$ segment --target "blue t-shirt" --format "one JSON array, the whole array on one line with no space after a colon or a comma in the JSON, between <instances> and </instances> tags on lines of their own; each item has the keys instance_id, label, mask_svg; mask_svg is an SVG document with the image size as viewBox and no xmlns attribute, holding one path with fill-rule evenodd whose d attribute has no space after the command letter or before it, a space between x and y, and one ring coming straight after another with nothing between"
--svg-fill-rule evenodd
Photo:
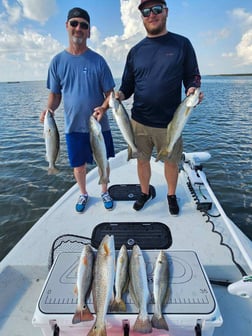
<instances>
[{"instance_id":1,"label":"blue t-shirt","mask_svg":"<svg viewBox=\"0 0 252 336\"><path fill-rule=\"evenodd\" d=\"M89 132L89 118L96 106L101 106L104 101L104 93L114 88L115 84L110 70L104 58L92 50L89 49L81 55L73 55L65 50L55 56L52 60L48 70L47 87L52 92L58 94L62 94L64 105L65 133L79 132L84 133ZM104 115L101 121L102 130L105 131L110 129L107 114Z\"/></svg>"},{"instance_id":2,"label":"blue t-shirt","mask_svg":"<svg viewBox=\"0 0 252 336\"><path fill-rule=\"evenodd\" d=\"M174 113L181 101L182 82L186 90L190 87L200 87L200 76L196 56L193 47L188 39L180 35L169 32L161 37L151 38L146 37L131 49L128 55L122 79L122 83L120 89L125 95L126 100L134 93L134 98L132 110L132 118L139 123L152 127L165 128L172 119Z\"/></svg>"}]
</instances>

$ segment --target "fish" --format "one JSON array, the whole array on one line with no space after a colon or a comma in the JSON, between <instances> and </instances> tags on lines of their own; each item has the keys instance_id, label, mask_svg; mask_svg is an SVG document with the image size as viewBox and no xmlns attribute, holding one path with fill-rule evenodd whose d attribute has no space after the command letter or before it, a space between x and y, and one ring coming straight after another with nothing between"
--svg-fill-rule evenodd
<instances>
[{"instance_id":1,"label":"fish","mask_svg":"<svg viewBox=\"0 0 252 336\"><path fill-rule=\"evenodd\" d=\"M129 284L129 291L132 299L139 310L139 313L133 327L134 331L146 334L152 332L152 325L148 315L147 309L147 305L150 299L150 295L147 278L146 266L142 252L139 246L136 243L133 247L129 265L129 275L130 279Z\"/></svg>"},{"instance_id":2,"label":"fish","mask_svg":"<svg viewBox=\"0 0 252 336\"><path fill-rule=\"evenodd\" d=\"M72 319L72 323L75 324L84 321L89 321L94 319L94 318L89 309L87 305L86 300L91 288L92 277L93 267L94 256L92 248L89 244L85 244L82 251L79 262L78 266L77 275L77 282L75 292L78 296L76 311Z\"/></svg>"},{"instance_id":3,"label":"fish","mask_svg":"<svg viewBox=\"0 0 252 336\"><path fill-rule=\"evenodd\" d=\"M93 154L93 156L98 167L99 175L100 175L99 184L107 184L109 181L108 168L108 164L106 148L101 126L99 122L91 115L90 120L90 142Z\"/></svg>"},{"instance_id":4,"label":"fish","mask_svg":"<svg viewBox=\"0 0 252 336\"><path fill-rule=\"evenodd\" d=\"M159 253L155 263L154 273L153 280L153 294L154 300L153 315L151 321L153 327L159 329L169 330L168 325L162 313L162 308L164 304L168 302L169 294L170 294L169 287L169 266L167 257L163 249Z\"/></svg>"},{"instance_id":5,"label":"fish","mask_svg":"<svg viewBox=\"0 0 252 336\"><path fill-rule=\"evenodd\" d=\"M46 152L46 159L49 163L48 172L49 175L58 173L59 171L55 166L55 164L57 160L59 155L60 143L60 138L59 133L53 114L50 110L47 110L45 115L44 124L44 133Z\"/></svg>"},{"instance_id":6,"label":"fish","mask_svg":"<svg viewBox=\"0 0 252 336\"><path fill-rule=\"evenodd\" d=\"M198 88L193 92L195 93L191 94L184 99L177 108L171 121L168 125L167 128L167 147L163 149L159 152L157 156L156 161L160 160L161 156L170 156L172 152L174 146L177 141L180 137L185 126L190 116L193 109L198 103L199 102L200 88Z\"/></svg>"},{"instance_id":7,"label":"fish","mask_svg":"<svg viewBox=\"0 0 252 336\"><path fill-rule=\"evenodd\" d=\"M127 249L125 245L126 244L123 244L120 249L117 258L116 266L115 283L115 294L114 299L110 306L110 310L113 311L119 312L120 311L126 311L126 306L125 302L122 298L123 293L125 293L127 289L128 285L128 267L129 259Z\"/></svg>"},{"instance_id":8,"label":"fish","mask_svg":"<svg viewBox=\"0 0 252 336\"><path fill-rule=\"evenodd\" d=\"M124 139L128 145L129 147L129 151L128 160L129 162L130 157L136 158L137 156L137 149L134 138L134 134L131 122L128 114L124 106L120 100L115 98L115 93L111 92L109 99L109 105L112 110L113 116L119 128Z\"/></svg>"},{"instance_id":9,"label":"fish","mask_svg":"<svg viewBox=\"0 0 252 336\"><path fill-rule=\"evenodd\" d=\"M106 327L106 315L111 301L113 296L113 288L115 276L115 253L114 236L106 234L99 245L96 256L94 267L93 277L92 292L94 304L94 308L96 313L96 319L92 327L87 335L90 336L107 336Z\"/></svg>"}]
</instances>

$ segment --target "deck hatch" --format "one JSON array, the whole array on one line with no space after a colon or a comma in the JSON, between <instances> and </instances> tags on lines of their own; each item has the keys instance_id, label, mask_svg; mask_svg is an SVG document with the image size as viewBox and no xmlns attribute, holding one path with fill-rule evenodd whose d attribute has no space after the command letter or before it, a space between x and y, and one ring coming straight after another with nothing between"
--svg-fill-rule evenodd
<instances>
[{"instance_id":1,"label":"deck hatch","mask_svg":"<svg viewBox=\"0 0 252 336\"><path fill-rule=\"evenodd\" d=\"M115 248L120 249L121 245L124 244L126 245L127 249L131 249L134 244L138 244L142 249L168 249L172 244L172 238L170 230L167 225L159 222L104 222L97 225L92 232L91 243L93 247L98 248L101 241L106 234L114 235L115 241Z\"/></svg>"}]
</instances>

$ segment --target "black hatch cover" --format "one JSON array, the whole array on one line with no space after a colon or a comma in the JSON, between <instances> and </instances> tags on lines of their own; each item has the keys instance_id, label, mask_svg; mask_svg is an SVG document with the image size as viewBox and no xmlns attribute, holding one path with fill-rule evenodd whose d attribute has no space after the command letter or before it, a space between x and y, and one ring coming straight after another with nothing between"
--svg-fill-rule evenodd
<instances>
[{"instance_id":1,"label":"black hatch cover","mask_svg":"<svg viewBox=\"0 0 252 336\"><path fill-rule=\"evenodd\" d=\"M141 249L165 249L169 248L172 244L172 238L170 230L168 226L162 223L158 222L104 222L97 225L92 232L91 243L92 247L98 248L101 241L106 234L114 235L115 243L115 249L119 249L124 244L126 245L127 249L131 249L134 244L138 244Z\"/></svg>"}]
</instances>

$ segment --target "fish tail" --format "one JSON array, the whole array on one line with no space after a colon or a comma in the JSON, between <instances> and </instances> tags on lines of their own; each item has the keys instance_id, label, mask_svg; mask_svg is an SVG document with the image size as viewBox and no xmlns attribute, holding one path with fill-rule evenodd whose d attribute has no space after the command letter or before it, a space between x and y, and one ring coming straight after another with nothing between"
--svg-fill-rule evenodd
<instances>
[{"instance_id":1,"label":"fish tail","mask_svg":"<svg viewBox=\"0 0 252 336\"><path fill-rule=\"evenodd\" d=\"M133 330L137 332L145 334L147 333L151 333L152 331L152 325L148 317L145 319L141 319L138 314L138 316L133 327Z\"/></svg>"},{"instance_id":2,"label":"fish tail","mask_svg":"<svg viewBox=\"0 0 252 336\"><path fill-rule=\"evenodd\" d=\"M108 184L110 182L108 177L106 176L100 176L99 182L97 183L102 184Z\"/></svg>"},{"instance_id":3,"label":"fish tail","mask_svg":"<svg viewBox=\"0 0 252 336\"><path fill-rule=\"evenodd\" d=\"M166 321L163 316L160 317L154 314L151 321L153 327L159 329L169 330L168 325Z\"/></svg>"},{"instance_id":4,"label":"fish tail","mask_svg":"<svg viewBox=\"0 0 252 336\"><path fill-rule=\"evenodd\" d=\"M75 324L79 323L83 321L90 321L94 319L94 318L88 307L89 306L85 306L82 310L77 309L73 317L72 322L74 324Z\"/></svg>"},{"instance_id":5,"label":"fish tail","mask_svg":"<svg viewBox=\"0 0 252 336\"><path fill-rule=\"evenodd\" d=\"M106 328L105 323L101 326L98 326L96 322L95 322L91 329L88 333L87 336L107 336Z\"/></svg>"},{"instance_id":6,"label":"fish tail","mask_svg":"<svg viewBox=\"0 0 252 336\"><path fill-rule=\"evenodd\" d=\"M119 300L115 300L111 303L110 308L111 311L120 312L120 311L124 311L125 313L126 309L126 305L125 302L121 299Z\"/></svg>"},{"instance_id":7,"label":"fish tail","mask_svg":"<svg viewBox=\"0 0 252 336\"><path fill-rule=\"evenodd\" d=\"M127 161L131 160L129 159L134 159L138 158L138 152L137 148L132 148L132 147L128 145L128 154Z\"/></svg>"},{"instance_id":8,"label":"fish tail","mask_svg":"<svg viewBox=\"0 0 252 336\"><path fill-rule=\"evenodd\" d=\"M132 150L132 156L130 156L134 159L138 157L138 153L137 148L133 149Z\"/></svg>"},{"instance_id":9,"label":"fish tail","mask_svg":"<svg viewBox=\"0 0 252 336\"><path fill-rule=\"evenodd\" d=\"M157 156L155 160L155 162L159 161L162 157L167 156L168 152L167 153L167 149L163 149L161 150L160 150L158 154L157 155Z\"/></svg>"},{"instance_id":10,"label":"fish tail","mask_svg":"<svg viewBox=\"0 0 252 336\"><path fill-rule=\"evenodd\" d=\"M59 173L59 170L53 166L54 167L49 167L48 170L48 175L53 175Z\"/></svg>"}]
</instances>

